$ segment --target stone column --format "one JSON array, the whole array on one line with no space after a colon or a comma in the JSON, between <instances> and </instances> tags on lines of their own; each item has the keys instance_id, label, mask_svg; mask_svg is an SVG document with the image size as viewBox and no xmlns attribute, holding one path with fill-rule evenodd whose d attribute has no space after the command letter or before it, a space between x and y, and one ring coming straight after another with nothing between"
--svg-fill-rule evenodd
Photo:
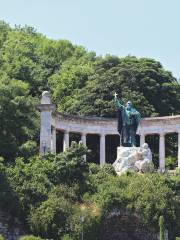
<instances>
[{"instance_id":1,"label":"stone column","mask_svg":"<svg viewBox=\"0 0 180 240\"><path fill-rule=\"evenodd\" d=\"M162 133L158 136L160 137L159 140L159 167L160 171L164 172L165 170L165 135L166 134Z\"/></svg>"},{"instance_id":2,"label":"stone column","mask_svg":"<svg viewBox=\"0 0 180 240\"><path fill-rule=\"evenodd\" d=\"M40 136L40 148L39 150L42 155L46 153L51 151L51 135L52 117L52 113L55 109L55 107L51 102L49 94L46 90L42 93L41 104L37 106L41 113L41 117Z\"/></svg>"},{"instance_id":3,"label":"stone column","mask_svg":"<svg viewBox=\"0 0 180 240\"><path fill-rule=\"evenodd\" d=\"M56 128L53 127L52 130L52 141L51 150L55 155L56 153Z\"/></svg>"},{"instance_id":4,"label":"stone column","mask_svg":"<svg viewBox=\"0 0 180 240\"><path fill-rule=\"evenodd\" d=\"M100 136L100 165L106 164L105 163L105 157L106 159L105 152L105 136L106 135L102 134Z\"/></svg>"},{"instance_id":5,"label":"stone column","mask_svg":"<svg viewBox=\"0 0 180 240\"><path fill-rule=\"evenodd\" d=\"M143 132L140 136L140 146L142 146L145 142L145 134Z\"/></svg>"},{"instance_id":6,"label":"stone column","mask_svg":"<svg viewBox=\"0 0 180 240\"><path fill-rule=\"evenodd\" d=\"M81 136L81 140L84 145L86 145L86 133L82 133Z\"/></svg>"},{"instance_id":7,"label":"stone column","mask_svg":"<svg viewBox=\"0 0 180 240\"><path fill-rule=\"evenodd\" d=\"M86 147L86 133L82 133L81 136L81 141ZM86 155L84 155L84 160L86 160Z\"/></svg>"},{"instance_id":8,"label":"stone column","mask_svg":"<svg viewBox=\"0 0 180 240\"><path fill-rule=\"evenodd\" d=\"M63 151L65 151L68 147L69 149L69 132L65 131L64 133L63 144Z\"/></svg>"},{"instance_id":9,"label":"stone column","mask_svg":"<svg viewBox=\"0 0 180 240\"><path fill-rule=\"evenodd\" d=\"M178 168L180 168L180 130L178 133Z\"/></svg>"}]
</instances>

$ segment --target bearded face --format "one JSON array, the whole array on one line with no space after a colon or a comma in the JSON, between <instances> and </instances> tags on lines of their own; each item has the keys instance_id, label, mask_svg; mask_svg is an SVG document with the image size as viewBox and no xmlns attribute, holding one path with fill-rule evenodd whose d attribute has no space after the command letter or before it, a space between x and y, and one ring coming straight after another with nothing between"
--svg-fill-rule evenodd
<instances>
[{"instance_id":1,"label":"bearded face","mask_svg":"<svg viewBox=\"0 0 180 240\"><path fill-rule=\"evenodd\" d=\"M129 111L132 107L132 102L130 101L129 100L126 104L127 111L128 109Z\"/></svg>"}]
</instances>

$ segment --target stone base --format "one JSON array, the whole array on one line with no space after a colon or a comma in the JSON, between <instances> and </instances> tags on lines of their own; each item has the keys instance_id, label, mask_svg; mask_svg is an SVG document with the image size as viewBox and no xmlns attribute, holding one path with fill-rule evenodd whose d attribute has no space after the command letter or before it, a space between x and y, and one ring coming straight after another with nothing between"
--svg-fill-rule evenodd
<instances>
[{"instance_id":1,"label":"stone base","mask_svg":"<svg viewBox=\"0 0 180 240\"><path fill-rule=\"evenodd\" d=\"M125 173L130 170L137 172L151 172L155 169L154 168L152 161L152 156L151 151L146 143L141 147L121 147L123 146L117 147L117 158L115 162L114 161L113 166L115 170L118 175L121 175Z\"/></svg>"}]
</instances>

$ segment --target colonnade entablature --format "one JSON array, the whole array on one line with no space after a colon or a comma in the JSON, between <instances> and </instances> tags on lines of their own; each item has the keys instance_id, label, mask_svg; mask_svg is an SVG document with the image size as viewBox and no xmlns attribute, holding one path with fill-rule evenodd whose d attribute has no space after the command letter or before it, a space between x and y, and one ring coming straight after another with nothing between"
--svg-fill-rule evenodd
<instances>
[{"instance_id":1,"label":"colonnade entablature","mask_svg":"<svg viewBox=\"0 0 180 240\"><path fill-rule=\"evenodd\" d=\"M40 142L40 153L42 154L47 151L56 152L56 131L63 131L64 133L63 147L64 151L69 147L69 133L78 133L81 135L81 139L84 144L86 144L86 134L98 134L100 137L100 164L104 164L106 156L105 155L105 135L119 135L117 128L117 119L94 117L84 117L65 114L56 112L55 105L52 104L49 94L46 90L42 95L41 103L38 107L41 113L41 119ZM145 136L150 135L159 134L159 166L160 170L165 170L165 135L171 133L178 133L178 167L180 167L180 115L174 115L176 116L155 117L145 118L141 119L140 124L137 131L137 134L140 135L140 146L145 142Z\"/></svg>"}]
</instances>

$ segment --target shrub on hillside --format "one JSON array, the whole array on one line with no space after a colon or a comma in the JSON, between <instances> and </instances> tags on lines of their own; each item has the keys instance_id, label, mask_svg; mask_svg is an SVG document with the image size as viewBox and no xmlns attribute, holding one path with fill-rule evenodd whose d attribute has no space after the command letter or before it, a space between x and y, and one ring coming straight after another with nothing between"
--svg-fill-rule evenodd
<instances>
[{"instance_id":1,"label":"shrub on hillside","mask_svg":"<svg viewBox=\"0 0 180 240\"><path fill-rule=\"evenodd\" d=\"M0 240L5 240L5 239L1 233L0 236Z\"/></svg>"},{"instance_id":2,"label":"shrub on hillside","mask_svg":"<svg viewBox=\"0 0 180 240\"><path fill-rule=\"evenodd\" d=\"M72 213L72 204L66 199L64 197L56 196L54 194L51 196L38 207L33 209L29 218L29 221L31 229L34 233L39 235L44 238L58 239L64 235L67 231L68 223L67 221L70 216Z\"/></svg>"},{"instance_id":3,"label":"shrub on hillside","mask_svg":"<svg viewBox=\"0 0 180 240\"><path fill-rule=\"evenodd\" d=\"M19 240L43 240L39 237L38 237L31 235L26 235L21 237L20 236Z\"/></svg>"}]
</instances>

